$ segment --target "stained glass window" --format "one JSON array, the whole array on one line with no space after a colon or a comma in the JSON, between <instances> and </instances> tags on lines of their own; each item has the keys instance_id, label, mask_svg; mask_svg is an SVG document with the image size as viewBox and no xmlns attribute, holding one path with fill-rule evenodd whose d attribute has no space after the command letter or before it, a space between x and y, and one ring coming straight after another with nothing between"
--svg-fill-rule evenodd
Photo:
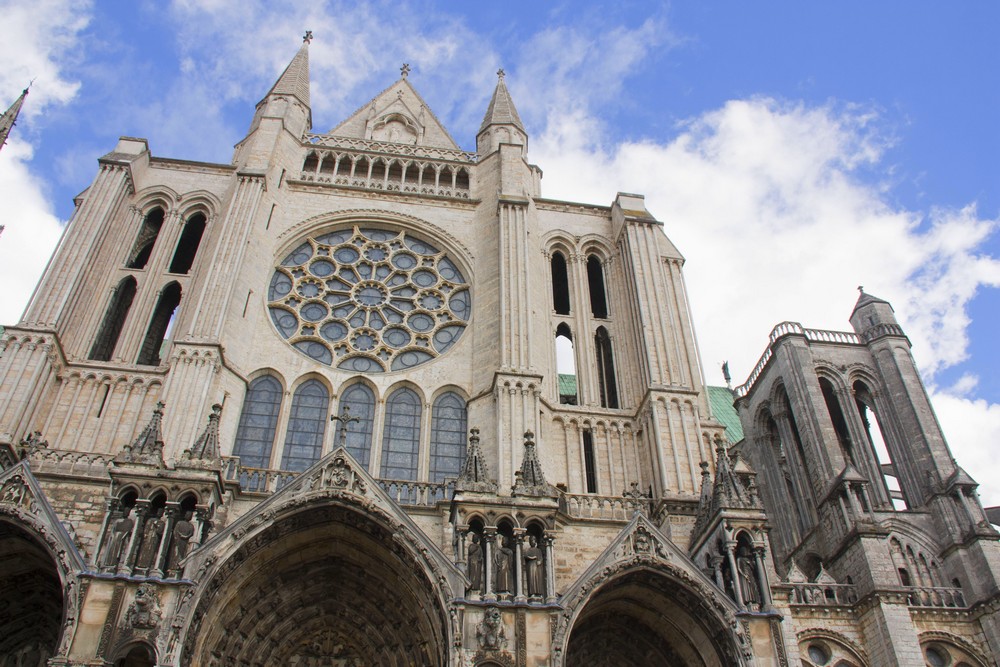
<instances>
[{"instance_id":1,"label":"stained glass window","mask_svg":"<svg viewBox=\"0 0 1000 667\"><path fill-rule=\"evenodd\" d=\"M320 458L328 413L329 395L325 386L317 380L313 379L305 382L297 389L293 397L286 435L281 468L292 471L302 471L306 469Z\"/></svg>"},{"instance_id":2,"label":"stained glass window","mask_svg":"<svg viewBox=\"0 0 1000 667\"><path fill-rule=\"evenodd\" d=\"M268 467L279 413L282 395L281 385L274 377L265 375L251 381L246 394L234 444L234 455L240 457L240 464L245 467Z\"/></svg>"},{"instance_id":3,"label":"stained glass window","mask_svg":"<svg viewBox=\"0 0 1000 667\"><path fill-rule=\"evenodd\" d=\"M386 404L385 420L383 438L381 469L381 477L391 479L416 480L417 472L421 411L420 399L415 392L407 388L397 390L391 395Z\"/></svg>"},{"instance_id":4,"label":"stained glass window","mask_svg":"<svg viewBox=\"0 0 1000 667\"><path fill-rule=\"evenodd\" d=\"M448 392L438 397L433 406L431 427L430 482L438 482L458 477L465 455L466 447L467 413L465 401L454 392Z\"/></svg>"},{"instance_id":5,"label":"stained glass window","mask_svg":"<svg viewBox=\"0 0 1000 667\"><path fill-rule=\"evenodd\" d=\"M352 386L343 392L338 407L338 414L343 414L343 408L348 406L351 419L356 417L359 421L350 423L347 429L346 449L364 468L369 465L374 420L375 402L374 394L368 386L359 383ZM335 446L339 446L343 424L337 421L337 428L335 436Z\"/></svg>"}]
</instances>

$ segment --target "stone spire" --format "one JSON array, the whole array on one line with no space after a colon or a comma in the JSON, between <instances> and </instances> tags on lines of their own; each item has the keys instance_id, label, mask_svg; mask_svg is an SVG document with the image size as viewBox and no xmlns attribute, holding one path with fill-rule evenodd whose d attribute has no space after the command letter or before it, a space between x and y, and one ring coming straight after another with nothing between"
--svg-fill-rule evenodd
<instances>
[{"instance_id":1,"label":"stone spire","mask_svg":"<svg viewBox=\"0 0 1000 667\"><path fill-rule=\"evenodd\" d=\"M480 446L479 429L474 427L470 432L469 447L462 471L456 481L455 486L455 491L469 491L495 494L497 490L497 484L490 474Z\"/></svg>"},{"instance_id":2,"label":"stone spire","mask_svg":"<svg viewBox=\"0 0 1000 667\"><path fill-rule=\"evenodd\" d=\"M158 467L164 467L163 454L164 443L161 430L164 404L162 401L157 403L150 421L137 438L131 445L126 445L115 459L116 462L140 463L154 465Z\"/></svg>"},{"instance_id":3,"label":"stone spire","mask_svg":"<svg viewBox=\"0 0 1000 667\"><path fill-rule=\"evenodd\" d=\"M480 128L480 133L492 125L513 125L525 133L524 128L505 83L505 71L501 69L497 71L498 81Z\"/></svg>"},{"instance_id":4,"label":"stone spire","mask_svg":"<svg viewBox=\"0 0 1000 667\"><path fill-rule=\"evenodd\" d=\"M530 431L526 431L524 435L524 453L521 468L515 474L515 483L512 489L512 495L519 496L553 496L557 495L553 488L549 485L545 479L541 464L537 456L536 445L534 441L534 434Z\"/></svg>"},{"instance_id":5,"label":"stone spire","mask_svg":"<svg viewBox=\"0 0 1000 667\"><path fill-rule=\"evenodd\" d=\"M715 441L717 454L714 480L712 480L707 462L701 462L702 476L702 485L698 513L692 534L697 535L719 512L729 509L759 509L760 505L756 491L753 472L735 454L731 455L724 440L717 435Z\"/></svg>"},{"instance_id":6,"label":"stone spire","mask_svg":"<svg viewBox=\"0 0 1000 667\"><path fill-rule=\"evenodd\" d=\"M219 403L212 405L212 412L209 416L207 426L190 449L185 450L183 457L185 461L196 460L211 462L217 462L220 456L218 429L222 407Z\"/></svg>"},{"instance_id":7,"label":"stone spire","mask_svg":"<svg viewBox=\"0 0 1000 667\"><path fill-rule=\"evenodd\" d=\"M265 97L273 95L288 95L297 98L306 108L310 108L309 44L312 40L312 31L307 31L304 37L302 45L298 52L280 76L274 85Z\"/></svg>"},{"instance_id":8,"label":"stone spire","mask_svg":"<svg viewBox=\"0 0 1000 667\"><path fill-rule=\"evenodd\" d=\"M483 156L490 154L497 150L503 145L510 145L519 146L522 156L526 155L528 137L505 83L505 71L501 69L497 72L498 81L477 136L477 151Z\"/></svg>"},{"instance_id":9,"label":"stone spire","mask_svg":"<svg viewBox=\"0 0 1000 667\"><path fill-rule=\"evenodd\" d=\"M11 130L15 124L25 98L29 91L26 87L17 99L10 107L0 118L0 149L6 143Z\"/></svg>"}]
</instances>

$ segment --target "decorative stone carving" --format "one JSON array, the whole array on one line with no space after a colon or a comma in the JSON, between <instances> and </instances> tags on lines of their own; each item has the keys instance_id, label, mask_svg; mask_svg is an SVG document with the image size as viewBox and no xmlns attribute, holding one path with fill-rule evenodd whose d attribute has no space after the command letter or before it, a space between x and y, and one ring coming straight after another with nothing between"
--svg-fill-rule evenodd
<instances>
[{"instance_id":1,"label":"decorative stone carving","mask_svg":"<svg viewBox=\"0 0 1000 667\"><path fill-rule=\"evenodd\" d=\"M534 434L530 431L526 431L524 435L524 453L521 468L515 472L515 483L512 488L512 496L558 497L558 491L547 483L537 454Z\"/></svg>"},{"instance_id":2,"label":"decorative stone carving","mask_svg":"<svg viewBox=\"0 0 1000 667\"><path fill-rule=\"evenodd\" d=\"M190 449L185 450L181 459L177 462L177 466L186 467L199 464L216 466L220 464L221 460L218 431L222 408L220 404L216 403L212 407L212 412L209 416L207 425Z\"/></svg>"},{"instance_id":3,"label":"decorative stone carving","mask_svg":"<svg viewBox=\"0 0 1000 667\"><path fill-rule=\"evenodd\" d=\"M478 533L470 532L471 540L467 550L469 586L469 591L481 591L483 584L484 563L485 553L481 541L481 537Z\"/></svg>"},{"instance_id":4,"label":"decorative stone carving","mask_svg":"<svg viewBox=\"0 0 1000 667\"><path fill-rule=\"evenodd\" d=\"M134 463L139 463L156 466L161 468L165 467L162 453L164 446L161 430L164 404L161 400L157 403L150 421L137 438L131 445L125 445L115 458L115 462Z\"/></svg>"},{"instance_id":5,"label":"decorative stone carving","mask_svg":"<svg viewBox=\"0 0 1000 667\"><path fill-rule=\"evenodd\" d=\"M126 627L137 629L152 629L158 626L162 615L157 589L153 584L143 583L137 588L134 600L130 605L125 616Z\"/></svg>"},{"instance_id":6,"label":"decorative stone carving","mask_svg":"<svg viewBox=\"0 0 1000 667\"><path fill-rule=\"evenodd\" d=\"M489 470L480 446L479 429L472 427L469 438L469 446L463 468L455 483L455 491L464 491L497 494L497 481L490 476Z\"/></svg>"},{"instance_id":7,"label":"decorative stone carving","mask_svg":"<svg viewBox=\"0 0 1000 667\"><path fill-rule=\"evenodd\" d=\"M112 515L109 521L110 529L99 561L103 569L111 572L118 567L124 555L124 551L134 526L134 519L131 515L132 507L119 507L111 511Z\"/></svg>"},{"instance_id":8,"label":"decorative stone carving","mask_svg":"<svg viewBox=\"0 0 1000 667\"><path fill-rule=\"evenodd\" d=\"M501 535L493 555L494 565L494 588L497 593L512 593L514 590L514 583L513 552L510 546L510 538L506 536Z\"/></svg>"},{"instance_id":9,"label":"decorative stone carving","mask_svg":"<svg viewBox=\"0 0 1000 667\"><path fill-rule=\"evenodd\" d=\"M142 541L136 561L135 567L146 572L154 566L161 542L164 530L164 522L159 512L153 511L144 522Z\"/></svg>"},{"instance_id":10,"label":"decorative stone carving","mask_svg":"<svg viewBox=\"0 0 1000 667\"><path fill-rule=\"evenodd\" d=\"M536 535L528 535L528 545L523 551L524 568L528 597L533 598L540 598L545 596L545 568L543 552L538 546Z\"/></svg>"},{"instance_id":11,"label":"decorative stone carving","mask_svg":"<svg viewBox=\"0 0 1000 667\"><path fill-rule=\"evenodd\" d=\"M486 607L483 620L477 625L476 634L480 649L490 651L498 651L504 649L507 643L501 613L498 608L494 606Z\"/></svg>"},{"instance_id":12,"label":"decorative stone carving","mask_svg":"<svg viewBox=\"0 0 1000 667\"><path fill-rule=\"evenodd\" d=\"M190 541L194 534L195 530L194 525L191 521L192 516L192 512L185 512L174 524L166 568L168 572L172 576L176 576L179 572L181 560L186 556Z\"/></svg>"}]
</instances>

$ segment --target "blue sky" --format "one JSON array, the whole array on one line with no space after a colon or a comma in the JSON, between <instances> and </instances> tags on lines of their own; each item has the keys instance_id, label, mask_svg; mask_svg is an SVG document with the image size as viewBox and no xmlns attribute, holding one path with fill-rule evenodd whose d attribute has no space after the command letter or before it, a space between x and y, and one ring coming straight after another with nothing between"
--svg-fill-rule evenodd
<instances>
[{"instance_id":1,"label":"blue sky","mask_svg":"<svg viewBox=\"0 0 1000 667\"><path fill-rule=\"evenodd\" d=\"M1000 5L993 3L883 2L469 3L109 2L41 0L0 3L0 105L8 105L31 78L36 79L13 139L0 153L0 281L0 321L15 322L78 194L94 177L97 157L111 149L119 135L147 137L154 155L225 163L249 124L253 107L297 49L304 29L315 31L311 52L314 132L327 131L396 78L403 61L414 67L410 79L463 148L471 148L500 65L507 71L507 81L530 135L529 157L544 170L543 196L607 204L618 190L640 192L687 259L686 274L707 380L719 383L721 362L729 358L737 382L750 373L773 325L788 318L815 327L845 329L858 284L895 303L957 458L982 482L985 500L1000 504L1000 464L993 460L1000 434L1000 357L993 344L1000 321L1000 132L997 128Z\"/></svg>"}]
</instances>

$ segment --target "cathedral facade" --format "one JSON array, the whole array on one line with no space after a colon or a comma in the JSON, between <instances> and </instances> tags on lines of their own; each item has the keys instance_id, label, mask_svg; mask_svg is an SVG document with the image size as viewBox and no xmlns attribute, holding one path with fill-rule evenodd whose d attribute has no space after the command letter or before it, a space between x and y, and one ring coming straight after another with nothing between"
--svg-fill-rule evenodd
<instances>
[{"instance_id":1,"label":"cathedral facade","mask_svg":"<svg viewBox=\"0 0 1000 667\"><path fill-rule=\"evenodd\" d=\"M649 665L870 667L913 665L987 667L1000 652L1000 537L984 515L973 479L952 459L890 304L862 292L846 333L779 324L749 380L733 390L705 386L684 284L682 257L639 195L620 193L608 207L542 198L542 171L528 160L528 137L501 73L471 153L460 148L413 87L405 65L400 78L328 133L312 133L307 40L261 103L228 165L154 157L144 139L125 137L103 158L20 322L3 330L0 375L0 666L263 666L532 667Z\"/></svg>"}]
</instances>

